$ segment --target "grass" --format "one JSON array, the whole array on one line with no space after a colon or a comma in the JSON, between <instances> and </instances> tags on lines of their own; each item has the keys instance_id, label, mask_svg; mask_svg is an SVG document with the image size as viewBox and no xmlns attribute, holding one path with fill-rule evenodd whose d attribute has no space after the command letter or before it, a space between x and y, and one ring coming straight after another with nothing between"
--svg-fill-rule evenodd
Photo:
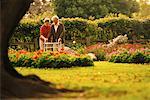
<instances>
[{"instance_id":1,"label":"grass","mask_svg":"<svg viewBox=\"0 0 150 100\"><path fill-rule=\"evenodd\" d=\"M150 100L150 65L132 64L118 64L106 62L95 62L93 67L79 67L60 69L43 69L27 68L23 68L19 67L15 69L24 75L33 74L39 75L38 76L44 80L52 82L55 84L57 88L64 88L76 90L80 90L81 89L85 91L82 93L68 93L64 94L64 99L73 98L78 98L88 100L86 99L103 100Z\"/></svg>"}]
</instances>

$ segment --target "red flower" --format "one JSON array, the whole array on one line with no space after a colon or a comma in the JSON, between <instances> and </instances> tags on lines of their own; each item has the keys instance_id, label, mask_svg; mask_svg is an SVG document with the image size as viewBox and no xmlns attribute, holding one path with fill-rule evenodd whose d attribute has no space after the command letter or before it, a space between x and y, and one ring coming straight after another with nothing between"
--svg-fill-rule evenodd
<instances>
[{"instance_id":1,"label":"red flower","mask_svg":"<svg viewBox=\"0 0 150 100\"><path fill-rule=\"evenodd\" d=\"M61 48L62 51L64 51L64 48Z\"/></svg>"},{"instance_id":2,"label":"red flower","mask_svg":"<svg viewBox=\"0 0 150 100\"><path fill-rule=\"evenodd\" d=\"M39 51L35 52L39 55L43 53L45 51L41 50L37 50Z\"/></svg>"},{"instance_id":3,"label":"red flower","mask_svg":"<svg viewBox=\"0 0 150 100\"><path fill-rule=\"evenodd\" d=\"M40 57L37 55L33 55L33 57L31 58L36 59Z\"/></svg>"},{"instance_id":4,"label":"red flower","mask_svg":"<svg viewBox=\"0 0 150 100\"><path fill-rule=\"evenodd\" d=\"M23 54L27 54L28 52L24 50L19 50L18 53Z\"/></svg>"},{"instance_id":5,"label":"red flower","mask_svg":"<svg viewBox=\"0 0 150 100\"><path fill-rule=\"evenodd\" d=\"M53 52L49 52L50 55L54 55L54 53Z\"/></svg>"}]
</instances>

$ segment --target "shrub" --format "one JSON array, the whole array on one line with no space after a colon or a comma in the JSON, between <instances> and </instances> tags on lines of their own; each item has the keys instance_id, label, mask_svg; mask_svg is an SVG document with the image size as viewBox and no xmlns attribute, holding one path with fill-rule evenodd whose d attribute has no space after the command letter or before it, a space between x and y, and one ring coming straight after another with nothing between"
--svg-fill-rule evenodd
<instances>
[{"instance_id":1,"label":"shrub","mask_svg":"<svg viewBox=\"0 0 150 100\"><path fill-rule=\"evenodd\" d=\"M17 65L15 66L24 66L29 67L32 66L30 67L34 66L34 62L33 59L26 55L21 54L18 60L15 64Z\"/></svg>"},{"instance_id":2,"label":"shrub","mask_svg":"<svg viewBox=\"0 0 150 100\"><path fill-rule=\"evenodd\" d=\"M93 20L93 21L80 18L64 18L60 20L64 23L66 31L66 37L65 35L66 40L66 44L70 43L69 47L73 46L75 45L69 42L72 41L76 40L76 44L86 45L90 45L96 43L94 42L101 41L108 42L108 40L110 40L118 36L118 35L122 35L127 34L127 35L131 40L133 34L136 34L136 36L139 40L142 36L142 39L149 39L150 36L149 35L150 20L148 19L146 20L125 18L119 17L112 17L108 18L102 18L97 20ZM39 29L42 24L41 21L37 22L26 22L22 21L15 30L13 35L10 41L10 43L19 42L36 42L37 46L39 35Z\"/></svg>"},{"instance_id":3,"label":"shrub","mask_svg":"<svg viewBox=\"0 0 150 100\"><path fill-rule=\"evenodd\" d=\"M93 62L90 57L84 56L82 57L78 57L75 59L74 60L72 63L73 66L93 66L94 65Z\"/></svg>"},{"instance_id":4,"label":"shrub","mask_svg":"<svg viewBox=\"0 0 150 100\"><path fill-rule=\"evenodd\" d=\"M110 62L121 63L129 63L129 60L130 54L129 54L126 52L119 54L111 57Z\"/></svg>"},{"instance_id":5,"label":"shrub","mask_svg":"<svg viewBox=\"0 0 150 100\"><path fill-rule=\"evenodd\" d=\"M130 62L135 63L144 63L145 61L145 59L146 55L144 53L140 52L135 52L134 54L130 56Z\"/></svg>"},{"instance_id":6,"label":"shrub","mask_svg":"<svg viewBox=\"0 0 150 100\"><path fill-rule=\"evenodd\" d=\"M68 67L66 68L72 67L72 64L70 63L72 63L69 55L63 54L61 55L57 58L56 56L55 61L53 65L55 65L55 67L59 68Z\"/></svg>"},{"instance_id":7,"label":"shrub","mask_svg":"<svg viewBox=\"0 0 150 100\"><path fill-rule=\"evenodd\" d=\"M10 64L15 67L27 67L44 68L65 68L63 67L68 68L74 66L93 66L93 60L91 60L89 56L85 55L82 55L78 56L64 53L54 52L43 52L39 51L32 53L34 52L29 52L19 51L14 54L11 53L9 54ZM19 56L14 56L17 55Z\"/></svg>"},{"instance_id":8,"label":"shrub","mask_svg":"<svg viewBox=\"0 0 150 100\"><path fill-rule=\"evenodd\" d=\"M150 63L150 54L149 54L147 55L146 55L144 59L145 59L145 63Z\"/></svg>"},{"instance_id":9,"label":"shrub","mask_svg":"<svg viewBox=\"0 0 150 100\"><path fill-rule=\"evenodd\" d=\"M142 31L141 34L143 34L145 39L150 39L150 33L149 35L150 31L150 28L149 30L150 24L150 19L146 19L148 20L143 21L142 27L143 25L143 30L140 31Z\"/></svg>"},{"instance_id":10,"label":"shrub","mask_svg":"<svg viewBox=\"0 0 150 100\"><path fill-rule=\"evenodd\" d=\"M94 53L97 57L98 59L98 56L100 60L104 60L101 58L106 58L104 59L111 62L120 63L135 63L137 62L138 64L138 61L135 61L138 59L138 55L139 56L144 58L144 61L140 61L139 63L149 63L150 61L150 50L148 46L147 45L137 44L127 44L129 43L121 44L117 44L111 47L108 47L106 44L98 43L97 44L89 46L86 47L84 51L87 53ZM100 57L98 55L99 53ZM139 54L140 53L142 54Z\"/></svg>"},{"instance_id":11,"label":"shrub","mask_svg":"<svg viewBox=\"0 0 150 100\"><path fill-rule=\"evenodd\" d=\"M15 66L16 66L17 61L16 56L16 54L9 54L10 65Z\"/></svg>"},{"instance_id":12,"label":"shrub","mask_svg":"<svg viewBox=\"0 0 150 100\"><path fill-rule=\"evenodd\" d=\"M97 59L96 60L100 61L98 60L102 61L106 60L106 53L105 49L102 44L99 43L97 44L86 47L84 51L87 53L91 53L95 54L95 55Z\"/></svg>"},{"instance_id":13,"label":"shrub","mask_svg":"<svg viewBox=\"0 0 150 100\"><path fill-rule=\"evenodd\" d=\"M135 53L124 52L119 54L111 55L110 59L109 60L110 62L121 63L142 63L140 64L146 63L150 63L150 56L146 54L143 53L145 52L137 51L133 52Z\"/></svg>"},{"instance_id":14,"label":"shrub","mask_svg":"<svg viewBox=\"0 0 150 100\"><path fill-rule=\"evenodd\" d=\"M53 66L54 67L56 67L52 65L54 64L51 64L55 61L53 57L49 55L50 56L42 56L36 60L34 61L36 62L35 67L40 68L46 68L44 67L51 68Z\"/></svg>"},{"instance_id":15,"label":"shrub","mask_svg":"<svg viewBox=\"0 0 150 100\"><path fill-rule=\"evenodd\" d=\"M101 60L99 61L104 61L106 58L106 54L103 49L96 49L92 51L89 52L96 54L94 55L96 56L98 61Z\"/></svg>"}]
</instances>

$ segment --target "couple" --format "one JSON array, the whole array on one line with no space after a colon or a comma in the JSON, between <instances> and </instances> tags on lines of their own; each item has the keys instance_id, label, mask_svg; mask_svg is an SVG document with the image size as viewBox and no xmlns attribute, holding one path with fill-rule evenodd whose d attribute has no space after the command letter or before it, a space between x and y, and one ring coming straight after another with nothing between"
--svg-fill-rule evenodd
<instances>
[{"instance_id":1,"label":"couple","mask_svg":"<svg viewBox=\"0 0 150 100\"><path fill-rule=\"evenodd\" d=\"M57 16L53 16L51 20L52 20L52 22L54 23L50 24L50 20L49 18L45 18L44 20L44 24L40 27L40 38L39 42L40 46L40 50L44 50L44 41L53 42L61 42L63 44L62 47L63 49L64 47L64 40L65 36L64 38L65 32L64 34L65 29L63 24L59 21L59 17Z\"/></svg>"}]
</instances>

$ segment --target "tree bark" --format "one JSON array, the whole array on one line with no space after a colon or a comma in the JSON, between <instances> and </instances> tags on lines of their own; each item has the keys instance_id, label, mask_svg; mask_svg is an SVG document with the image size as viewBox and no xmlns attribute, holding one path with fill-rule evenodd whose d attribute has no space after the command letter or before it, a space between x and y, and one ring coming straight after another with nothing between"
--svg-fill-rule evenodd
<instances>
[{"instance_id":1,"label":"tree bark","mask_svg":"<svg viewBox=\"0 0 150 100\"><path fill-rule=\"evenodd\" d=\"M0 90L1 95L0 96L2 99L9 98L50 98L48 97L62 96L58 93L65 92L84 92L82 91L78 91L63 89L57 89L50 86L50 84L52 83L41 80L38 76L34 75L23 76L16 71L9 63L8 52L8 43L9 39L12 35L14 28L16 27L20 20L26 12L28 9L32 1L30 0L1 0L1 10L0 8L1 13L0 20L1 18L0 29L1 27L0 38L0 50L1 48L0 55L0 69L1 67L0 76L1 82L0 86L1 92Z\"/></svg>"},{"instance_id":2,"label":"tree bark","mask_svg":"<svg viewBox=\"0 0 150 100\"><path fill-rule=\"evenodd\" d=\"M2 0L1 3L1 17L0 15L1 22L1 26L0 24L1 30L1 37L0 41L1 39L0 45L1 43L1 69L16 77L20 77L21 79L22 75L20 75L16 70L15 71L13 67L10 67L9 63L8 54L8 43L9 39L12 35L14 29L17 25L24 14L25 14L29 7L31 2L33 1L31 0Z\"/></svg>"},{"instance_id":3,"label":"tree bark","mask_svg":"<svg viewBox=\"0 0 150 100\"><path fill-rule=\"evenodd\" d=\"M36 76L34 75L30 75L29 78L32 78L29 80L28 81L27 77L23 76L16 71L9 63L8 52L8 43L9 39L12 35L14 28L16 27L20 20L26 12L28 9L32 0L1 0L1 10L0 8L1 13L0 20L1 18L0 29L1 27L0 38L0 50L1 48L0 57L0 63L1 73L0 71L1 78L1 82L0 86L1 90L1 98L23 98L42 97L50 97L50 94L55 93L56 95L58 91L56 89L52 88L51 88L47 85L44 84L47 83L41 80ZM33 81L31 79L36 80L37 81Z\"/></svg>"}]
</instances>

